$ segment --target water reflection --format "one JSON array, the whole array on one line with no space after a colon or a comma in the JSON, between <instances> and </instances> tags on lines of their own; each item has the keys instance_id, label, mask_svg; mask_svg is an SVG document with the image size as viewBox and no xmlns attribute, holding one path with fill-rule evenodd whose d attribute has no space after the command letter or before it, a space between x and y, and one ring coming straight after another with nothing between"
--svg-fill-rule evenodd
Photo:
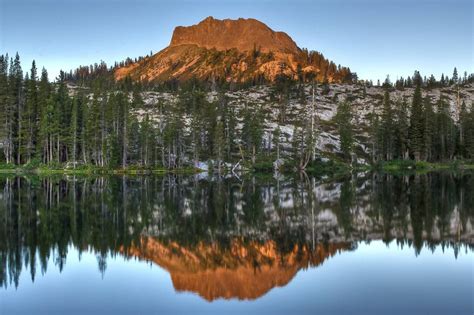
<instances>
[{"instance_id":1,"label":"water reflection","mask_svg":"<svg viewBox=\"0 0 474 315\"><path fill-rule=\"evenodd\" d=\"M323 182L308 178L246 178L241 181L233 178L203 180L196 177L167 176L161 177L105 177L91 178L69 177L0 177L0 192L0 282L3 287L18 287L21 272L29 272L34 282L38 272L47 273L48 260L53 260L59 270L63 270L71 245L79 252L92 251L96 254L100 273L106 272L108 258L118 255L130 258L135 257L155 263L168 271L176 290L194 292L209 301L220 298L257 299L274 287L287 285L299 270L318 266L337 253L355 250L361 241L383 240L386 244L394 240L402 247L409 246L417 254L425 247L433 251L437 246L453 248L455 259L461 249L470 252L474 249L474 194L474 177L472 173L443 173L403 176L365 174L330 182Z\"/></svg>"}]
</instances>

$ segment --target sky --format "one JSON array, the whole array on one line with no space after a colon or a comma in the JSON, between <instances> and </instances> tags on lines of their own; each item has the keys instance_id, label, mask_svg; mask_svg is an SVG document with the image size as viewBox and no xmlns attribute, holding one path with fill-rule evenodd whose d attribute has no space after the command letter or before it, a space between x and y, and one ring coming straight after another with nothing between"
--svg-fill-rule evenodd
<instances>
[{"instance_id":1,"label":"sky","mask_svg":"<svg viewBox=\"0 0 474 315\"><path fill-rule=\"evenodd\" d=\"M393 81L398 77L411 75L415 69L427 76L433 74L438 77L443 73L451 76L455 65L461 74L465 71L474 73L474 0L464 0L308 0L252 0L170 0L164 1L138 0L0 0L0 54L20 54L24 71L29 69L33 58L39 68L45 67L53 79L61 69L66 70L103 61L110 65L127 57L133 58L161 50L169 44L175 25L194 25L208 16L219 18L255 18L263 22L276 31L283 31L292 37L299 47L322 52L327 58L343 66L349 66L361 79L384 80L388 74Z\"/></svg>"}]
</instances>

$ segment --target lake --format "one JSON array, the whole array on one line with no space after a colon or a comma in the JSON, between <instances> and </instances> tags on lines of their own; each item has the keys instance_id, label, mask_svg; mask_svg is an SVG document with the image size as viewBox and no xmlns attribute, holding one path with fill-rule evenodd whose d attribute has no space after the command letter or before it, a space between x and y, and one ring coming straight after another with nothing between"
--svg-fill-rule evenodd
<instances>
[{"instance_id":1,"label":"lake","mask_svg":"<svg viewBox=\"0 0 474 315\"><path fill-rule=\"evenodd\" d=\"M63 176L0 176L0 314L170 314L175 313L298 314L474 314L474 172L447 172L395 175L364 173L334 180L315 179L304 175L212 178L204 175L188 176L119 176L97 177Z\"/></svg>"}]
</instances>

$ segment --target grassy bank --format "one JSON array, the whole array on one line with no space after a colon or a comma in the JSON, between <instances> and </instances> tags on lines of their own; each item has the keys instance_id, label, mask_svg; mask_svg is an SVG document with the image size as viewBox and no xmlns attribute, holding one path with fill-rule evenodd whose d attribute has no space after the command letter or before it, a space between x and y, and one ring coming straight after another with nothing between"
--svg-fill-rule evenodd
<instances>
[{"instance_id":1,"label":"grassy bank","mask_svg":"<svg viewBox=\"0 0 474 315\"><path fill-rule=\"evenodd\" d=\"M48 166L44 165L33 167L26 165L21 166L9 164L0 164L0 173L9 174L27 174L50 175L64 174L65 175L136 175L159 174L175 173L178 174L195 174L202 171L198 169L189 167L177 169L155 168L148 168L132 166L127 168L108 168L89 165L85 165L75 168L62 167L61 165Z\"/></svg>"},{"instance_id":2,"label":"grassy bank","mask_svg":"<svg viewBox=\"0 0 474 315\"><path fill-rule=\"evenodd\" d=\"M418 171L422 172L425 171L448 170L474 170L474 163L471 161L461 161L437 162L433 162L406 160L393 160L395 161L380 162L372 167L376 171L392 172L409 171Z\"/></svg>"},{"instance_id":3,"label":"grassy bank","mask_svg":"<svg viewBox=\"0 0 474 315\"><path fill-rule=\"evenodd\" d=\"M309 164L305 170L305 173L317 177L336 177L346 175L353 172L370 171L375 171L393 173L410 171L423 172L442 170L474 170L474 163L471 161L454 161L443 163L417 162L410 160L397 160L385 162L380 162L374 165L361 165L353 167L341 160L326 158ZM91 165L82 165L76 168L69 168L62 165L26 165L0 164L0 174L27 174L50 175L124 175L178 174L190 175L202 172L202 170L196 168L188 167L176 169L156 168L148 168L137 166L132 166L125 168L111 168L99 167ZM274 174L273 161L267 161L260 161L254 164L242 165L244 174L248 172L259 175L269 174L268 175ZM284 174L294 174L298 170L297 166L291 163L287 163L281 167L280 172ZM224 170L225 174L231 170Z\"/></svg>"}]
</instances>

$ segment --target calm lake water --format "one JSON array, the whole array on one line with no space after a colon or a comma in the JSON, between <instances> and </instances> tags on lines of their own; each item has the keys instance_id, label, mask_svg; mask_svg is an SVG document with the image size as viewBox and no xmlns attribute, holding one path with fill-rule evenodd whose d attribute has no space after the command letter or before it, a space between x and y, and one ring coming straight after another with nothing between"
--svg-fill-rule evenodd
<instances>
[{"instance_id":1,"label":"calm lake water","mask_svg":"<svg viewBox=\"0 0 474 315\"><path fill-rule=\"evenodd\" d=\"M363 174L334 181L323 181L305 176L252 178L205 178L201 176L163 176L82 178L78 177L0 177L0 314L164 314L172 313L301 314L474 314L474 173L436 173L400 176L373 174Z\"/></svg>"}]
</instances>

